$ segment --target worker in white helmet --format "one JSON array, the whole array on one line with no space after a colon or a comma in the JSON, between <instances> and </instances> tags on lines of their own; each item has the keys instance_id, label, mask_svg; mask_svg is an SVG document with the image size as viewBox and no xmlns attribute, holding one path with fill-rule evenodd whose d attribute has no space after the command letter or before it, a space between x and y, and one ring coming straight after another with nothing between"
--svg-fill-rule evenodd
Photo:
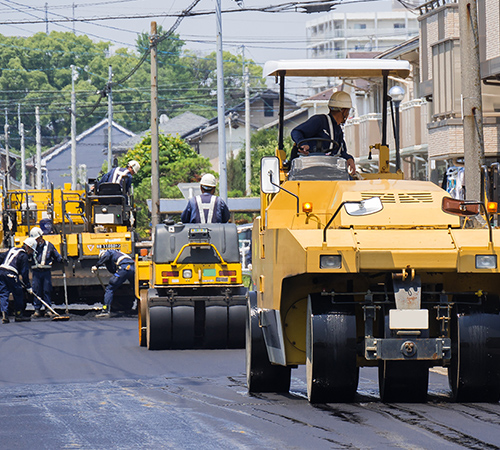
<instances>
[{"instance_id":1,"label":"worker in white helmet","mask_svg":"<svg viewBox=\"0 0 500 450\"><path fill-rule=\"evenodd\" d=\"M102 177L96 184L96 188L102 183L113 183L118 184L124 187L124 193L128 194L130 190L132 182L132 177L139 172L140 168L140 164L134 160L130 160L128 163L126 168L119 168L121 167L114 168L104 175Z\"/></svg>"},{"instance_id":2,"label":"worker in white helmet","mask_svg":"<svg viewBox=\"0 0 500 450\"><path fill-rule=\"evenodd\" d=\"M33 291L36 295L34 298L33 303L35 310L34 317L40 317L43 315L41 302L37 296L44 300L48 305L52 305L51 299L52 289L51 272L53 261L60 263L64 261L52 243L44 240L42 228L37 227L33 227L30 232L30 237L36 239L37 243L36 252L33 257L34 263L32 266L32 287ZM49 309L46 309L44 314L50 317L54 314Z\"/></svg>"},{"instance_id":3,"label":"worker in white helmet","mask_svg":"<svg viewBox=\"0 0 500 450\"><path fill-rule=\"evenodd\" d=\"M295 144L292 150L291 159L303 155L308 155L311 153L323 153L327 155L334 155L338 154L345 159L347 164L349 173L354 176L356 169L354 158L347 151L344 139L344 134L341 126L348 118L352 107L352 103L350 95L343 91L333 92L328 104L329 110L329 114L319 114L312 116L305 122L293 129L291 133L291 137ZM323 139L325 141L316 141L315 138Z\"/></svg>"},{"instance_id":4,"label":"worker in white helmet","mask_svg":"<svg viewBox=\"0 0 500 450\"><path fill-rule=\"evenodd\" d=\"M0 253L0 304L2 315L2 324L9 323L8 310L8 302L9 294L12 293L14 299L15 317L15 322L24 321L28 321L31 319L23 315L25 304L24 306L23 284L29 294L33 292L30 285L29 274L29 256L35 252L37 244L34 238L28 237L24 242L22 247L13 247L8 252ZM21 282L19 277L23 278Z\"/></svg>"},{"instance_id":5,"label":"worker in white helmet","mask_svg":"<svg viewBox=\"0 0 500 450\"><path fill-rule=\"evenodd\" d=\"M191 198L181 216L182 223L227 223L230 218L230 213L226 204L222 198L215 195L215 191L217 184L215 176L211 174L205 174L201 179L200 184L201 194Z\"/></svg>"}]
</instances>

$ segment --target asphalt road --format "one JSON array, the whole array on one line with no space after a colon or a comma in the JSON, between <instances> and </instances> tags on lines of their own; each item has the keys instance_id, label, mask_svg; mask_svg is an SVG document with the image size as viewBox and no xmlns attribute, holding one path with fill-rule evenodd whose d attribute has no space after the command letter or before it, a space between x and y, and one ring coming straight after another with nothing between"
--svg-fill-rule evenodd
<instances>
[{"instance_id":1,"label":"asphalt road","mask_svg":"<svg viewBox=\"0 0 500 450\"><path fill-rule=\"evenodd\" d=\"M352 404L328 404L312 406L306 400L305 372L303 367L292 372L292 388L290 394L249 396L245 390L245 350L149 351L138 346L137 321L131 318L115 318L104 321L75 318L67 322L37 321L0 325L0 449L265 449L370 449L400 448L411 449L461 448L488 449L500 448L500 404L455 404L450 402L446 376L441 372L431 372L429 402L425 404L383 404L379 401L376 369L362 369L356 402Z\"/></svg>"}]
</instances>

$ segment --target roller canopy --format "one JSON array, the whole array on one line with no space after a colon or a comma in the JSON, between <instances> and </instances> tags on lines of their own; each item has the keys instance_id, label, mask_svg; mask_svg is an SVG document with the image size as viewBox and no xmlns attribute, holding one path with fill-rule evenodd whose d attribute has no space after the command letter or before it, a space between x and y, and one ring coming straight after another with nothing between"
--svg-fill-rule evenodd
<instances>
[{"instance_id":1,"label":"roller canopy","mask_svg":"<svg viewBox=\"0 0 500 450\"><path fill-rule=\"evenodd\" d=\"M333 77L357 78L368 77L382 77L387 70L389 76L404 78L408 77L410 70L410 65L408 61L373 59L304 59L302 60L287 60L269 61L265 63L263 74L265 76L280 75L282 72L285 76L306 77L324 76Z\"/></svg>"}]
</instances>

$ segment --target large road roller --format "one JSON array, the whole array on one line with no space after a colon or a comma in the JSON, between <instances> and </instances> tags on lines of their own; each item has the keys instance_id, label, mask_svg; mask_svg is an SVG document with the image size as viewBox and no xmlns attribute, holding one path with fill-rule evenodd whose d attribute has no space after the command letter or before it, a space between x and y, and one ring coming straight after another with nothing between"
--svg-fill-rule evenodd
<instances>
[{"instance_id":1,"label":"large road roller","mask_svg":"<svg viewBox=\"0 0 500 450\"><path fill-rule=\"evenodd\" d=\"M311 403L355 401L360 367L378 367L380 397L383 402L425 402L428 389L429 369L436 366L447 369L452 398L457 401L498 401L500 397L500 291L498 259L500 231L491 226L487 205L482 201L468 201L451 198L447 192L431 182L404 180L401 171L390 172L389 150L385 141L372 147L379 157L379 173L361 174L363 179L353 180L346 173L342 159L319 155L296 158L289 165L280 145L275 156L264 158L261 163L261 215L254 221L252 241L253 286L247 300L246 359L247 384L250 393L290 391L291 368L306 365L307 395ZM276 61L266 65L265 74L279 77L283 93L284 76L381 77L385 89L389 79L408 75L409 67L404 61L343 60ZM386 99L386 88L378 98ZM280 123L281 145L283 129Z\"/></svg>"},{"instance_id":2,"label":"large road roller","mask_svg":"<svg viewBox=\"0 0 500 450\"><path fill-rule=\"evenodd\" d=\"M141 260L137 256L136 285L136 295L140 298L138 311L139 333L139 343L151 350L197 348L244 348L245 339L246 289L243 284L236 224L184 224L171 222L155 226L152 252L149 258Z\"/></svg>"}]
</instances>

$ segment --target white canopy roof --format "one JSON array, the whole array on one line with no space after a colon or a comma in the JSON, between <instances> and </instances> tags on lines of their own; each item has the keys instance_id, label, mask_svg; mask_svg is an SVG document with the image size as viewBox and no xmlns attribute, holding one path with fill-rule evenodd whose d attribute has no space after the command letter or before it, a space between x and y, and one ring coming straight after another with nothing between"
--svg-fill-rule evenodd
<instances>
[{"instance_id":1,"label":"white canopy roof","mask_svg":"<svg viewBox=\"0 0 500 450\"><path fill-rule=\"evenodd\" d=\"M268 61L264 65L263 76L272 76L278 75L283 72L285 76L307 77L314 77L321 76L351 78L378 77L382 77L384 71L388 71L388 75L395 77L406 78L410 72L410 66L409 61L382 59L313 59Z\"/></svg>"}]
</instances>

